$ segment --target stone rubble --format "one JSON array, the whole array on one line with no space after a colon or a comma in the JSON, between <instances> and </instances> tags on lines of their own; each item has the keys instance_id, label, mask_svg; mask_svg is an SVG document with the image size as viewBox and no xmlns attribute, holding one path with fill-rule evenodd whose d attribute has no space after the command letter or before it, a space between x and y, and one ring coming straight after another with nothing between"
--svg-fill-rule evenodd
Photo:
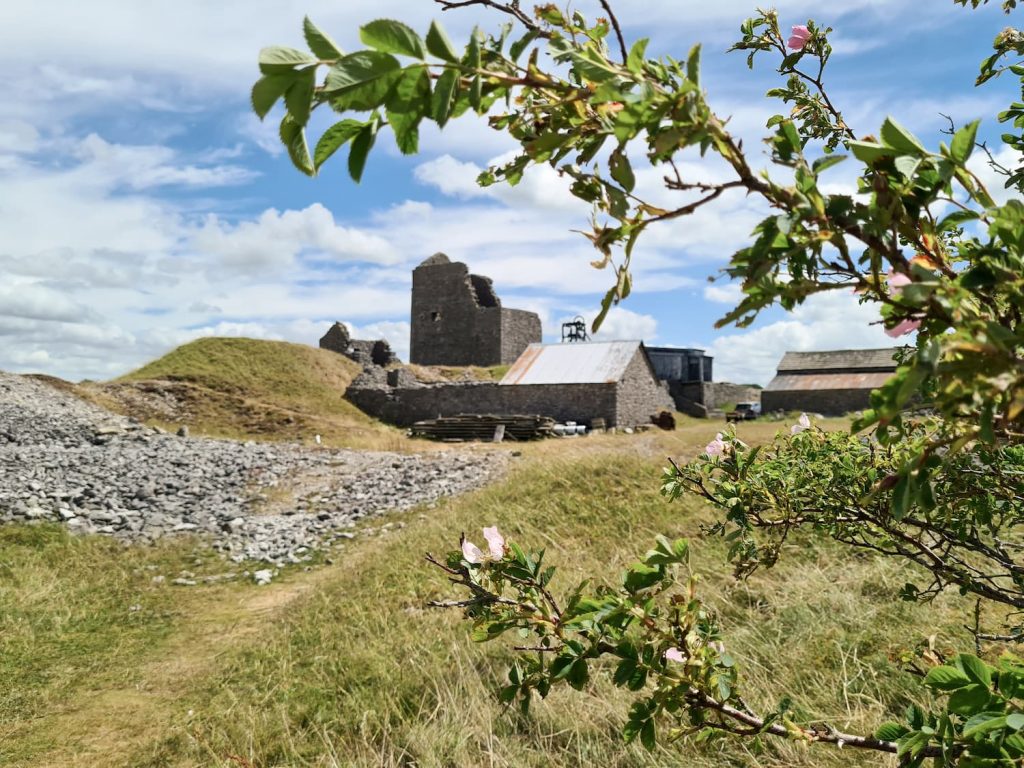
<instances>
[{"instance_id":1,"label":"stone rubble","mask_svg":"<svg viewBox=\"0 0 1024 768\"><path fill-rule=\"evenodd\" d=\"M113 414L35 380L0 372L0 522L51 521L62 523L74 532L106 534L128 542L151 542L167 535L196 534L208 537L214 547L238 563L248 559L278 566L310 560L312 551L338 539L351 538L355 521L391 510L404 509L481 486L504 468L506 457L496 453L441 452L418 455L301 448L296 446L176 436Z\"/></svg>"}]
</instances>

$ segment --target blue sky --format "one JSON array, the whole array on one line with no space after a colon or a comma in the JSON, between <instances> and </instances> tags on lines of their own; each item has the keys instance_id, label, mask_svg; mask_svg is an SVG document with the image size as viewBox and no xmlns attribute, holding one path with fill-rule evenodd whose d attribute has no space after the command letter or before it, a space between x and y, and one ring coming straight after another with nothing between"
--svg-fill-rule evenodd
<instances>
[{"instance_id":1,"label":"blue sky","mask_svg":"<svg viewBox=\"0 0 1024 768\"><path fill-rule=\"evenodd\" d=\"M240 335L315 343L333 320L347 321L362 336L387 338L403 357L407 354L410 270L438 250L493 278L504 305L539 311L549 340L557 339L560 322L577 314L593 316L610 276L588 266L595 254L574 230L585 226L589 211L567 194L564 181L548 168L537 169L520 187L479 189L472 182L479 170L514 147L471 115L424 135L419 157L400 157L389 135L382 137L359 187L347 179L342 156L311 181L293 169L276 142L273 114L264 125L251 114L247 101L259 48L270 43L301 46L300 25L306 12L346 49L358 48L357 26L378 17L399 18L424 31L431 18L440 17L454 40L464 40L474 22L493 30L499 18L472 10L442 13L430 0L305 0L301 2L168 0L132 4L124 0L45 0L0 5L0 60L5 72L6 105L0 115L0 370L44 372L70 378L109 379L200 335ZM935 146L948 113L959 123L985 117L983 137L999 137L993 115L1017 96L1010 80L973 88L973 79L997 32L1011 22L995 7L969 12L946 0L790 0L776 4L784 25L803 23L810 16L835 28L830 92L858 133L872 133L889 113ZM712 328L737 293L715 276L764 212L754 201L735 195L693 217L653 230L637 250L635 294L609 317L603 336L709 348L719 380L766 383L784 350L888 346L871 309L841 295L814 299L792 315L772 311L749 330ZM629 38L651 37L649 53L682 56L695 41L704 43L705 82L712 104L760 159L764 120L781 109L762 95L774 80L767 59L751 74L742 55L725 53L754 0L625 0L615 4ZM713 177L721 169L684 155L684 168L694 176ZM839 165L830 181L835 190L851 189L851 169ZM657 193L659 174L648 172L638 182ZM574 6L594 16L596 2Z\"/></svg>"}]
</instances>

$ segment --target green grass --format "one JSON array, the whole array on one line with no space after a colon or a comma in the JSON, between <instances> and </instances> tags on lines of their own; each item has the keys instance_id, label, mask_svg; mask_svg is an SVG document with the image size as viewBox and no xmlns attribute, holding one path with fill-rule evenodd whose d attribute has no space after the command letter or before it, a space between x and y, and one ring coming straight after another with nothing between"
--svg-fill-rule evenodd
<instances>
[{"instance_id":1,"label":"green grass","mask_svg":"<svg viewBox=\"0 0 1024 768\"><path fill-rule=\"evenodd\" d=\"M402 433L369 417L343 398L351 381L361 370L358 364L334 352L293 343L237 338L203 338L182 346L139 369L105 385L88 384L78 387L87 397L105 406L166 428L176 428L178 424L138 403L140 399L129 397L151 382L169 383L189 414L181 420L196 434L243 439L285 440L312 443L318 433L326 446L403 450L405 443Z\"/></svg>"},{"instance_id":2,"label":"green grass","mask_svg":"<svg viewBox=\"0 0 1024 768\"><path fill-rule=\"evenodd\" d=\"M424 564L422 554L456 547L460 530L479 537L480 527L494 523L519 543L547 547L549 562L562 566L553 586L564 591L588 572L609 578L648 547L655 533L692 537L701 590L722 616L728 642L743 665L746 698L763 709L789 694L800 711L825 717L839 727L862 733L912 700L917 685L889 659L920 639L937 633L939 647L968 644L962 624L969 609L952 596L922 607L900 602L895 595L908 576L900 566L808 537L793 538L780 566L737 584L724 562L724 542L698 537L710 511L692 500L669 505L656 493L660 467L643 435L564 458L548 449L527 452L508 480L474 494L390 518L407 523L403 529L356 539L331 556L336 562L307 573L296 570L266 589L247 585L179 589L151 587L134 569L157 562L162 572L181 566L181 544L130 550L94 540L69 540L47 529L9 529L2 556L17 579L3 593L5 618L0 643L11 677L0 681L4 703L0 763L15 765L284 766L824 766L886 764L877 757L769 740L660 747L653 753L622 744L619 733L630 699L599 674L586 692L557 691L527 718L501 709L494 697L512 653L507 642L474 645L457 614L425 609L426 600L452 595L444 578ZM719 425L705 424L659 439L655 452L701 442ZM125 602L147 605L138 620L126 619ZM105 728L102 743L89 735Z\"/></svg>"}]
</instances>

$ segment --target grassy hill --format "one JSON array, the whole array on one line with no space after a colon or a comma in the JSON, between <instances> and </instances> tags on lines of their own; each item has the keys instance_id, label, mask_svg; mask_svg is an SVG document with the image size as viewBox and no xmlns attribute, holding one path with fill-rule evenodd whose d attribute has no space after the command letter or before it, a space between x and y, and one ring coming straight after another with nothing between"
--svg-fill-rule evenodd
<instances>
[{"instance_id":1,"label":"grassy hill","mask_svg":"<svg viewBox=\"0 0 1024 768\"><path fill-rule=\"evenodd\" d=\"M169 583L182 570L201 576L239 569L178 541L130 548L100 537L72 537L56 526L0 526L0 764L13 766L176 767L502 766L520 768L599 766L614 768L794 768L896 765L879 756L767 739L663 746L651 754L620 739L630 697L611 687L606 669L581 693L558 690L526 717L500 707L494 691L502 684L514 641L476 645L455 614L425 608L427 600L454 596L443 575L423 563L423 553L455 549L461 530L478 539L481 526L496 524L514 541L548 547L548 562L562 567L551 586L560 597L588 570L608 581L649 547L655 533L691 537L700 591L721 614L726 640L743 669L745 698L763 712L792 695L799 719L819 714L845 730L864 733L915 701L921 690L899 662L904 646L933 635L936 648L969 647L969 602L950 594L922 606L898 600L909 571L897 563L802 533L791 538L777 567L735 582L724 557L728 541L700 536L712 513L695 498L669 504L657 492L664 456L692 457L722 424L692 420L676 432L530 444L507 479L477 493L391 516L405 527L382 531L377 519L310 572L295 567L265 588L248 579L182 588ZM738 424L739 435L752 444L775 432L778 424Z\"/></svg>"},{"instance_id":2,"label":"grassy hill","mask_svg":"<svg viewBox=\"0 0 1024 768\"><path fill-rule=\"evenodd\" d=\"M171 429L185 423L194 433L221 437L287 440L310 443L319 433L325 445L366 448L396 449L405 441L400 432L377 422L344 399L345 390L360 370L359 365L335 353L298 344L240 338L203 338L184 345L111 383L81 385L84 394L108 408Z\"/></svg>"}]
</instances>

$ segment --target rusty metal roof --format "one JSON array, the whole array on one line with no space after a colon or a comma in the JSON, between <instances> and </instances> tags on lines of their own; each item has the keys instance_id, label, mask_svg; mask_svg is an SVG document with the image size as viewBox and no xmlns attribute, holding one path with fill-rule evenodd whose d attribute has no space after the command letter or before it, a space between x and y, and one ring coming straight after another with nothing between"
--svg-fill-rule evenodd
<instances>
[{"instance_id":1,"label":"rusty metal roof","mask_svg":"<svg viewBox=\"0 0 1024 768\"><path fill-rule=\"evenodd\" d=\"M895 371L897 365L893 358L899 348L885 348L883 349L844 350L805 352L787 351L777 369L780 374L800 371L813 372L850 372Z\"/></svg>"},{"instance_id":2,"label":"rusty metal roof","mask_svg":"<svg viewBox=\"0 0 1024 768\"><path fill-rule=\"evenodd\" d=\"M764 390L765 392L788 391L806 391L875 389L883 385L892 376L891 372L857 372L855 373L836 373L777 375Z\"/></svg>"},{"instance_id":3,"label":"rusty metal roof","mask_svg":"<svg viewBox=\"0 0 1024 768\"><path fill-rule=\"evenodd\" d=\"M590 383L616 383L622 378L628 365L642 345L640 341L594 342L554 344L531 344L520 356L501 380L500 385L565 384Z\"/></svg>"}]
</instances>

